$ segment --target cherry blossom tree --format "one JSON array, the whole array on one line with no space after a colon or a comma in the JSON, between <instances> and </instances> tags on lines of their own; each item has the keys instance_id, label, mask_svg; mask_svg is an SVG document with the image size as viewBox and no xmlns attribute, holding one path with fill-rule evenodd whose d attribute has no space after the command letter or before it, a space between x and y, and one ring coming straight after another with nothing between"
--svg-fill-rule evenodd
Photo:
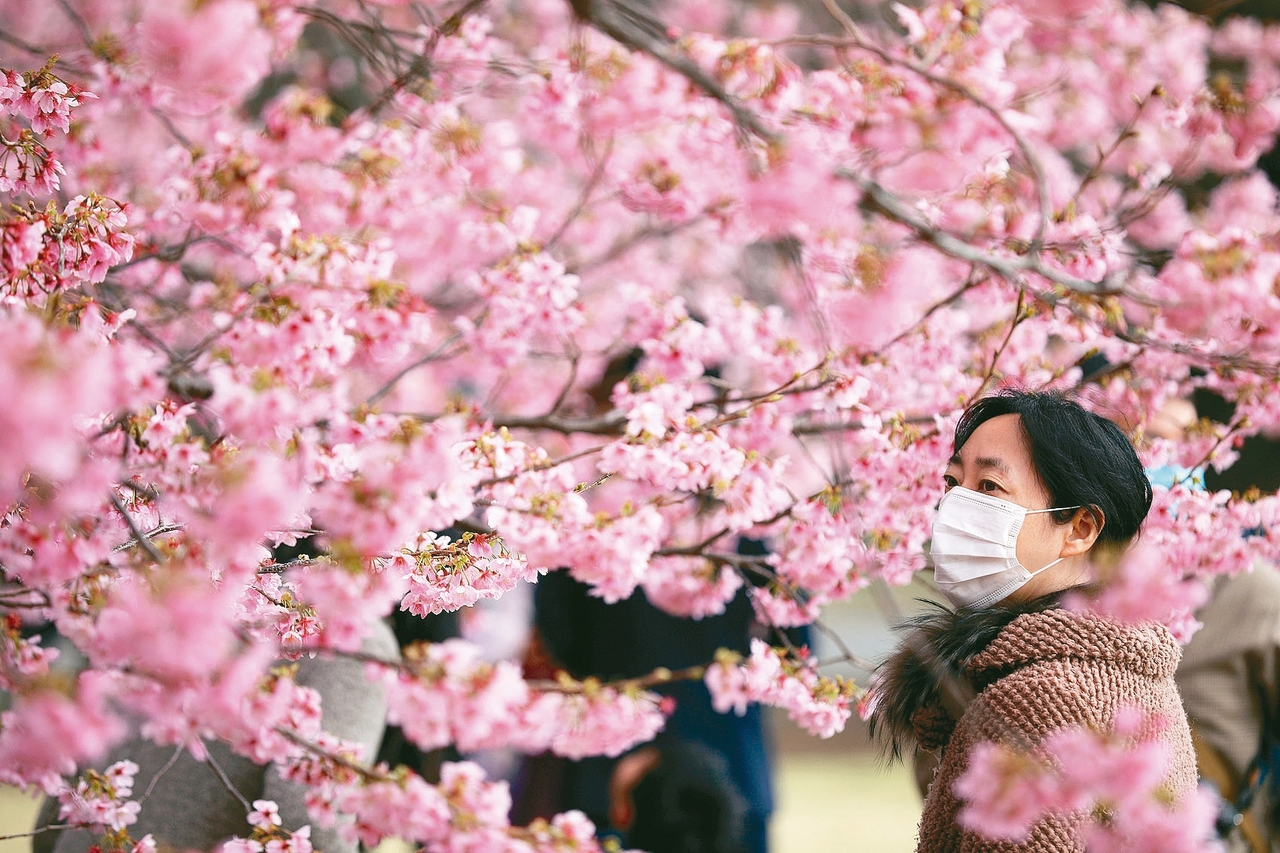
<instances>
[{"instance_id":1,"label":"cherry blossom tree","mask_svg":"<svg viewBox=\"0 0 1280 853\"><path fill-rule=\"evenodd\" d=\"M64 823L97 827L108 846L147 848L130 834L134 766L76 774L124 737L123 711L144 719L147 738L195 750L212 738L309 786L314 818L370 843L394 834L432 849L591 850L594 829L577 813L527 827L509 826L507 790L467 762L448 766L439 784L380 765L319 729L318 697L271 663L304 655L357 656L371 624L398 608L422 615L465 608L549 571L567 571L609 602L642 590L660 607L693 619L716 613L745 586L762 623L799 626L875 581L903 584L920 568L955 419L968 401L1005 383L1071 390L1127 427L1150 464L1227 465L1243 436L1280 429L1280 223L1275 189L1255 165L1280 128L1280 30L1243 18L1215 25L1178 7L1105 0L948 0L892 9L893 26L866 28L829 0L819 27L788 6L674 1L653 9L615 0L379 0L147 2L137 0L0 1L0 388L1 685L14 699L0 721L0 779L59 797ZM652 679L612 684L534 681L457 640L367 662L406 735L423 748L508 746L563 755L619 754L663 726ZM1205 494L1178 487L1158 491L1145 545L1100 605L1119 618L1159 618L1189 631L1200 579L1280 553L1277 496ZM1098 792L1104 777L1047 781L1051 765L991 749L967 779L977 825L1006 836L1044 810L1107 800L1136 826L1203 826L1204 808L1169 809L1148 786ZM868 686L831 676L804 650L755 646L749 658L708 661L704 676L722 710L771 702L819 736L839 730ZM1202 387L1235 403L1231 423L1199 422L1176 443L1145 430L1165 403ZM1158 767L1129 720L1114 734L1063 733L1058 753ZM236 850L309 850L308 833L283 831L273 803L257 801ZM55 654L22 629L47 620L89 660L70 682L49 668ZM1036 778L1019 815L996 814L991 791ZM314 536L323 556L276 563L270 547ZM768 539L770 554L744 557L732 546L741 533ZM1086 357L1105 356L1106 370L1085 376Z\"/></svg>"}]
</instances>

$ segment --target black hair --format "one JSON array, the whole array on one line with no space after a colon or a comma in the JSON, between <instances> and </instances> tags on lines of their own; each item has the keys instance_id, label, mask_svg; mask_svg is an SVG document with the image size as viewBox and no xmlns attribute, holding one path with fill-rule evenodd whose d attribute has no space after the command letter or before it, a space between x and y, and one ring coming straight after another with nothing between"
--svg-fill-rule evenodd
<instances>
[{"instance_id":1,"label":"black hair","mask_svg":"<svg viewBox=\"0 0 1280 853\"><path fill-rule=\"evenodd\" d=\"M1104 521L1097 541L1122 546L1128 544L1137 534L1152 504L1152 489L1131 442L1113 422L1082 407L1078 402L1060 393L1005 389L976 401L964 412L956 427L953 452L958 453L980 424L1003 414L1018 414L1034 466L1049 495L1052 507L1084 507L1100 509ZM1060 524L1071 518L1071 510L1053 514Z\"/></svg>"},{"instance_id":2,"label":"black hair","mask_svg":"<svg viewBox=\"0 0 1280 853\"><path fill-rule=\"evenodd\" d=\"M747 802L732 778L725 759L719 752L702 743L672 736L660 736L655 742L661 754L660 763L638 783L634 791L635 820L626 838L627 846L658 853L745 853L748 845L743 834Z\"/></svg>"}]
</instances>

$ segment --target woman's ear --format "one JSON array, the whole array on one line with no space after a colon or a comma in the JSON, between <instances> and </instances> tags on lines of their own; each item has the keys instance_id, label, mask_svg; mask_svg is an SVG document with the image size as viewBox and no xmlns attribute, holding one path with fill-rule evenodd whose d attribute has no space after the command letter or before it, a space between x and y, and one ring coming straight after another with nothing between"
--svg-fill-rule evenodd
<instances>
[{"instance_id":1,"label":"woman's ear","mask_svg":"<svg viewBox=\"0 0 1280 853\"><path fill-rule=\"evenodd\" d=\"M1093 546L1097 540L1105 523L1105 515L1098 506L1086 506L1078 509L1070 522L1068 534L1059 556L1065 558L1087 553Z\"/></svg>"}]
</instances>

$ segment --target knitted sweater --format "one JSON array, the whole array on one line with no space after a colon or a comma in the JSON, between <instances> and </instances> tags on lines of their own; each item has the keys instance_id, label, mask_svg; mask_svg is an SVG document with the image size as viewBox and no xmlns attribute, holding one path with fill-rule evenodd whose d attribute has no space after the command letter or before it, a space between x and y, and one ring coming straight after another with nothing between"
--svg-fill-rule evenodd
<instances>
[{"instance_id":1,"label":"knitted sweater","mask_svg":"<svg viewBox=\"0 0 1280 853\"><path fill-rule=\"evenodd\" d=\"M1054 729L1083 725L1105 731L1121 706L1138 706L1161 716L1166 725L1146 734L1167 741L1173 752L1166 783L1177 798L1196 785L1196 768L1189 730L1173 677L1181 652L1172 635L1161 625L1122 626L1093 615L1051 609L1019 613L1001 627L1001 614L941 614L914 635L887 665L885 694L880 724L888 726L897 752L905 736L924 750L941 750L939 766L925 799L917 850L926 853L983 851L1053 853L1084 850L1078 831L1082 815L1051 817L1037 824L1023 843L995 842L962 830L956 819L961 805L952 788L967 766L969 753L981 741L999 741L1022 747L1038 744ZM972 621L990 619L995 636L974 651L956 631L974 636ZM960 675L959 680L936 677L944 670ZM901 722L908 720L911 732L903 733ZM919 684L923 675L933 684ZM922 665L921 654L931 660Z\"/></svg>"}]
</instances>

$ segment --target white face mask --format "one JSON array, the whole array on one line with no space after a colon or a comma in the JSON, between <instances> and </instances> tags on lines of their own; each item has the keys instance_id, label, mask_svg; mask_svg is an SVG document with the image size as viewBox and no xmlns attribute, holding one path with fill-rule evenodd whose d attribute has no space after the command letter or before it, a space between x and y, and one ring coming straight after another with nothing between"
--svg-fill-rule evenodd
<instances>
[{"instance_id":1,"label":"white face mask","mask_svg":"<svg viewBox=\"0 0 1280 853\"><path fill-rule=\"evenodd\" d=\"M957 486L950 489L942 498L932 528L931 558L935 568L935 582L941 592L956 607L984 608L998 602L1026 584L1031 578L1066 558L1059 558L1033 572L1029 571L1018 562L1016 551L1017 540L1026 515L1078 508L1070 507L1029 510L1015 503Z\"/></svg>"}]
</instances>

